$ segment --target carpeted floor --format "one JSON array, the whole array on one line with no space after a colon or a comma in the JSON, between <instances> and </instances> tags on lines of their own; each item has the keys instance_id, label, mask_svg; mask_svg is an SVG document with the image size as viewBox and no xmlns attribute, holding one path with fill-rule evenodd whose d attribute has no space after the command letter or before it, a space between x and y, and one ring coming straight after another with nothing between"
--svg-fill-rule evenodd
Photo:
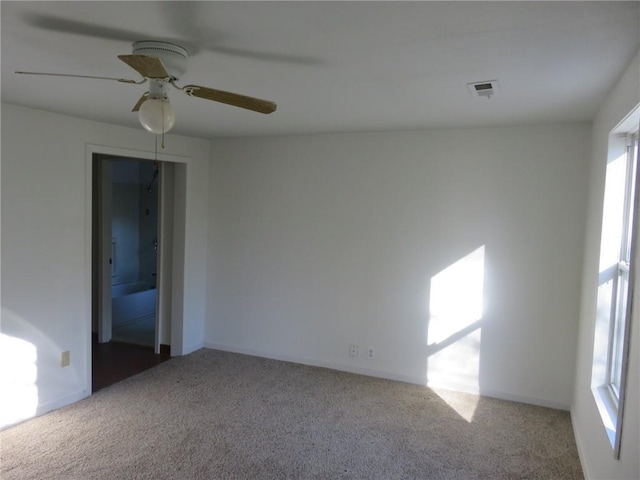
<instances>
[{"instance_id":1,"label":"carpeted floor","mask_svg":"<svg viewBox=\"0 0 640 480\"><path fill-rule=\"evenodd\" d=\"M175 358L141 374L100 391L87 399L1 432L1 479L313 479L583 479L568 412L457 393L437 391L424 387L266 359L204 349L185 357Z\"/></svg>"}]
</instances>

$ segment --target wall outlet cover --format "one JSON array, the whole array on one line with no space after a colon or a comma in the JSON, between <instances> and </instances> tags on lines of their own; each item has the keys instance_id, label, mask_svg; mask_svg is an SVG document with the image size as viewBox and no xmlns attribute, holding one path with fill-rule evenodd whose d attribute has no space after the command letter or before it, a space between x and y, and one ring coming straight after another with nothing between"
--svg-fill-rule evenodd
<instances>
[{"instance_id":1,"label":"wall outlet cover","mask_svg":"<svg viewBox=\"0 0 640 480\"><path fill-rule=\"evenodd\" d=\"M61 367L65 367L70 365L70 353L69 351L65 351L61 353Z\"/></svg>"}]
</instances>

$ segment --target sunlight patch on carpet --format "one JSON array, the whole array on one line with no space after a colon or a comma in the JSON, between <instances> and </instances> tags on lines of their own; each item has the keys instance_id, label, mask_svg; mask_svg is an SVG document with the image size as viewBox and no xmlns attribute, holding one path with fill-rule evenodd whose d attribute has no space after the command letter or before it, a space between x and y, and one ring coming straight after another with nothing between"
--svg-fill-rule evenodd
<instances>
[{"instance_id":1,"label":"sunlight patch on carpet","mask_svg":"<svg viewBox=\"0 0 640 480\"><path fill-rule=\"evenodd\" d=\"M471 423L477 408L481 396L470 394L466 394L443 389L433 389L433 392L439 396L447 405L468 422Z\"/></svg>"}]
</instances>

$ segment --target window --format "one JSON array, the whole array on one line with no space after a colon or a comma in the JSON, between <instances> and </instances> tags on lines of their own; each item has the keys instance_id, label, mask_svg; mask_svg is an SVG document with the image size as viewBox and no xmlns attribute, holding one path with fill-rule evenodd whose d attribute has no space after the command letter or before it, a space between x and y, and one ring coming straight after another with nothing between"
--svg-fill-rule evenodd
<instances>
[{"instance_id":1,"label":"window","mask_svg":"<svg viewBox=\"0 0 640 480\"><path fill-rule=\"evenodd\" d=\"M628 348L631 314L634 271L638 225L638 184L638 123L640 107L610 135L608 158L606 170L598 286L596 321L592 375L592 389L616 458L619 458Z\"/></svg>"}]
</instances>

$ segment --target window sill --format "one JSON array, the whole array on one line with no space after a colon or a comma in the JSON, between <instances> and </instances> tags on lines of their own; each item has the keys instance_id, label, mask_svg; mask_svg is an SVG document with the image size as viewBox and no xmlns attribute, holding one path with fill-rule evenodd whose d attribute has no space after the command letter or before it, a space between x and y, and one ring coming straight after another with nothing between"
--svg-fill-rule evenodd
<instances>
[{"instance_id":1,"label":"window sill","mask_svg":"<svg viewBox=\"0 0 640 480\"><path fill-rule=\"evenodd\" d=\"M616 440L616 431L618 411L617 404L608 388L604 385L599 387L592 387L592 392L604 426L610 443L613 450L615 450Z\"/></svg>"}]
</instances>

